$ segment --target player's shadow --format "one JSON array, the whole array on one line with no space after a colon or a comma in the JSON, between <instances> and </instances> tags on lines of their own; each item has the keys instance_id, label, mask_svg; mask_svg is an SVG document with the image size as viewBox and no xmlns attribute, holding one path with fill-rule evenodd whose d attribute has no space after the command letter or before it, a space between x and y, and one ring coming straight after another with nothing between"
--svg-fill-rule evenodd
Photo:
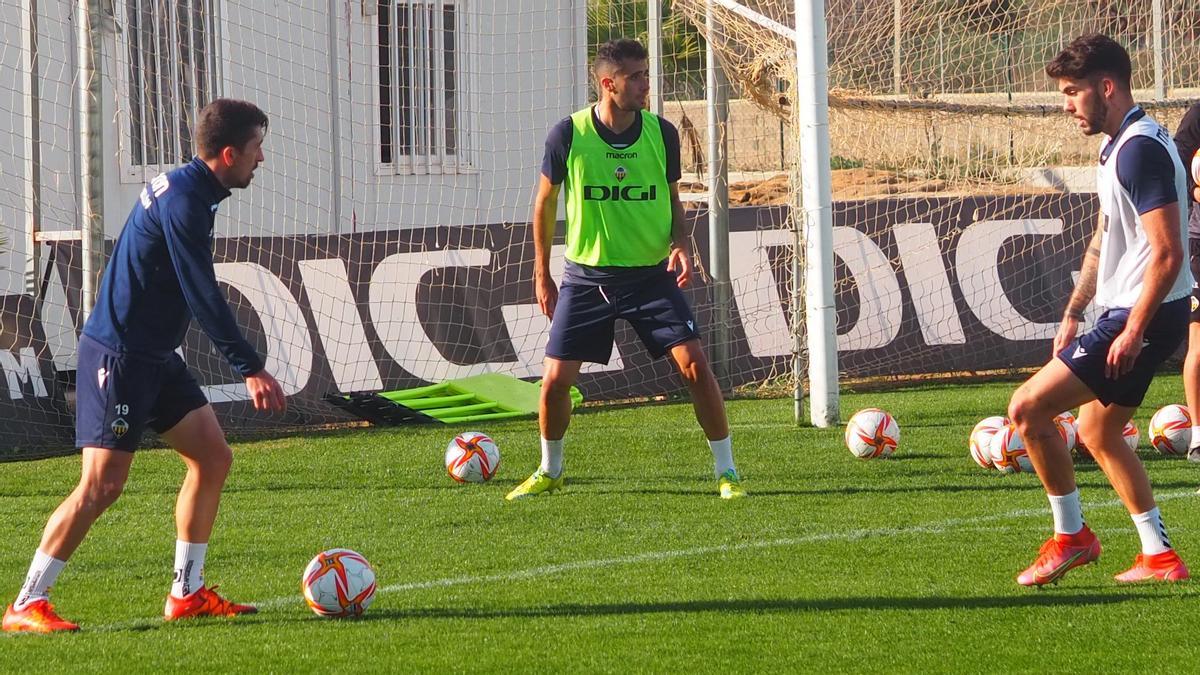
<instances>
[{"instance_id":1,"label":"player's shadow","mask_svg":"<svg viewBox=\"0 0 1200 675\"><path fill-rule=\"evenodd\" d=\"M884 610L978 610L1039 607L1100 606L1160 598L1157 594L1125 594L1097 592L1069 595L1079 591L1079 587L1060 593L1054 588L1015 595L969 597L935 596L879 597L862 596L798 599L753 599L604 603L592 604L568 603L531 607L490 608L452 607L391 608L374 606L362 617L345 620L349 624L430 619L477 619L542 618L700 613L740 614L799 613L838 611L848 612ZM188 627L217 626L224 628L248 629L255 626L324 621L308 613L290 612L284 615L268 610L252 616L242 617L232 622L225 619L201 619L188 622ZM159 621L145 621L104 632L144 632L178 627L168 626Z\"/></svg>"},{"instance_id":2,"label":"player's shadow","mask_svg":"<svg viewBox=\"0 0 1200 675\"><path fill-rule=\"evenodd\" d=\"M1094 593L1069 595L1052 592L1031 592L1023 595L970 597L928 596L896 597L842 597L803 599L756 599L708 600L668 602L583 604L570 603L524 608L519 607L499 609L462 607L450 608L433 607L408 609L382 608L365 616L361 620L534 618L668 614L681 613L721 613L726 614L749 613L793 613L839 611L910 610L960 610L1109 605L1147 599L1148 596Z\"/></svg>"}]
</instances>

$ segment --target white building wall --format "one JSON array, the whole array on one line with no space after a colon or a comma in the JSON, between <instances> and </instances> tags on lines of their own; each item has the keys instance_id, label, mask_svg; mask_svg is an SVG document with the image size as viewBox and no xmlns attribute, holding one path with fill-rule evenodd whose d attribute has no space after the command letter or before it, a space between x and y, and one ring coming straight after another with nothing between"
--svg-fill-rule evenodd
<instances>
[{"instance_id":1,"label":"white building wall","mask_svg":"<svg viewBox=\"0 0 1200 675\"><path fill-rule=\"evenodd\" d=\"M459 58L460 94L472 166L453 175L398 175L378 162L377 19L372 2L337 0L291 0L286 3L264 3L257 0L214 0L218 16L219 95L253 100L271 116L265 163L248 190L238 191L222 210L217 222L217 236L267 236L528 220L545 132L580 104L579 22L583 0L457 0L462 17ZM78 228L77 166L73 90L75 75L73 3L40 2L39 43L41 51L43 230L65 230ZM21 2L0 3L0 82L9 83L0 89L0 222L8 246L0 261L0 292L20 293L24 242ZM126 33L104 32L104 224L107 238L117 236L142 186L158 169L138 170L129 164L126 82L128 45ZM332 137L334 98L330 91L330 68L336 69L340 138ZM335 53L330 56L330 11L334 11ZM340 201L334 205L337 175L341 174ZM125 3L117 2L117 20L120 25Z\"/></svg>"}]
</instances>

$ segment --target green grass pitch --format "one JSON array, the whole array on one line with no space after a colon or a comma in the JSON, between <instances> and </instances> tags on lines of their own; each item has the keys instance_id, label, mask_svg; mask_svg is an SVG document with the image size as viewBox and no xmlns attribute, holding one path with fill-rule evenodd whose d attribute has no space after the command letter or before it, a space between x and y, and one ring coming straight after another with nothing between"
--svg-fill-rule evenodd
<instances>
[{"instance_id":1,"label":"green grass pitch","mask_svg":"<svg viewBox=\"0 0 1200 675\"><path fill-rule=\"evenodd\" d=\"M499 474L490 484L462 487L445 475L441 455L456 429L441 427L354 430L239 444L206 567L207 579L234 600L261 603L258 616L165 625L158 618L169 586L174 536L172 511L183 464L167 450L139 454L126 493L99 522L60 578L52 598L63 615L84 625L81 634L0 638L0 672L327 672L566 671L599 672L935 671L1141 672L1191 670L1200 660L1200 581L1121 588L1110 577L1130 564L1138 545L1132 523L1095 465L1078 466L1086 517L1105 545L1100 562L1074 571L1059 585L1038 592L1013 582L1051 528L1046 499L1035 477L982 471L969 459L966 438L976 420L1003 411L1014 383L932 387L842 396L843 416L869 405L890 410L902 425L901 449L892 460L857 461L843 446L841 429L796 428L786 400L746 400L729 403L736 455L751 498L730 504L716 498L709 453L687 403L588 410L575 417L567 442L565 492L520 503L506 503L502 496L534 468L538 458L536 423L527 420L487 426L504 454ZM17 591L47 515L77 480L78 458L0 465L0 596L7 603ZM1156 456L1144 440L1149 417L1162 404L1182 401L1181 379L1161 376L1135 420L1144 432L1142 450L1173 540L1200 575L1200 465ZM331 546L357 549L375 565L381 589L365 618L355 621L322 620L305 608L297 586L309 558Z\"/></svg>"}]
</instances>

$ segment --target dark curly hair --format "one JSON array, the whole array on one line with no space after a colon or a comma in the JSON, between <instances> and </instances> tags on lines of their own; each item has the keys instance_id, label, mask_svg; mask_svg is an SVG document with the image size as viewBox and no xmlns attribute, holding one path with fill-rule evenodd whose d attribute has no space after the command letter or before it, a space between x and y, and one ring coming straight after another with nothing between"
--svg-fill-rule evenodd
<instances>
[{"instance_id":1,"label":"dark curly hair","mask_svg":"<svg viewBox=\"0 0 1200 675\"><path fill-rule=\"evenodd\" d=\"M1091 33L1077 37L1046 65L1045 72L1050 78L1082 80L1089 79L1104 75L1110 76L1127 89L1131 87L1131 76L1132 68L1130 56L1124 47L1106 35Z\"/></svg>"}]
</instances>

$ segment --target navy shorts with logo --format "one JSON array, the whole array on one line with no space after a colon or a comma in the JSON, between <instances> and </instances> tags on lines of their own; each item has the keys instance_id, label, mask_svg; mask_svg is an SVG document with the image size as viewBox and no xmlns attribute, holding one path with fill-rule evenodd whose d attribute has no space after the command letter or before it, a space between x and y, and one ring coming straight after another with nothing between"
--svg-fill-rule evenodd
<instances>
[{"instance_id":1,"label":"navy shorts with logo","mask_svg":"<svg viewBox=\"0 0 1200 675\"><path fill-rule=\"evenodd\" d=\"M1200 322L1200 239L1193 237L1189 239L1189 264L1193 279L1193 285L1190 300L1190 320L1193 322Z\"/></svg>"},{"instance_id":2,"label":"navy shorts with logo","mask_svg":"<svg viewBox=\"0 0 1200 675\"><path fill-rule=\"evenodd\" d=\"M1184 297L1161 305L1148 325L1143 338L1143 348L1136 360L1131 371L1115 379L1109 379L1105 374L1107 354L1112 343L1125 327L1130 310L1126 308L1111 309L1101 315L1092 330L1080 336L1058 353L1058 357L1090 388L1103 405L1114 404L1131 407L1140 406L1157 367L1175 352L1187 336L1191 297Z\"/></svg>"},{"instance_id":3,"label":"navy shorts with logo","mask_svg":"<svg viewBox=\"0 0 1200 675\"><path fill-rule=\"evenodd\" d=\"M640 283L618 286L607 286L566 283L561 286L545 355L562 360L583 361L607 364L611 356L616 318L624 319L632 325L653 358L660 358L674 346L699 337L694 316L683 293L677 286L674 275L663 267L662 272Z\"/></svg>"},{"instance_id":4,"label":"navy shorts with logo","mask_svg":"<svg viewBox=\"0 0 1200 675\"><path fill-rule=\"evenodd\" d=\"M137 446L146 426L159 433L172 429L188 413L207 404L207 400L180 356L174 352L165 357L129 353L111 349L83 334L79 340L76 392L76 448L96 447L133 452Z\"/></svg>"}]
</instances>

